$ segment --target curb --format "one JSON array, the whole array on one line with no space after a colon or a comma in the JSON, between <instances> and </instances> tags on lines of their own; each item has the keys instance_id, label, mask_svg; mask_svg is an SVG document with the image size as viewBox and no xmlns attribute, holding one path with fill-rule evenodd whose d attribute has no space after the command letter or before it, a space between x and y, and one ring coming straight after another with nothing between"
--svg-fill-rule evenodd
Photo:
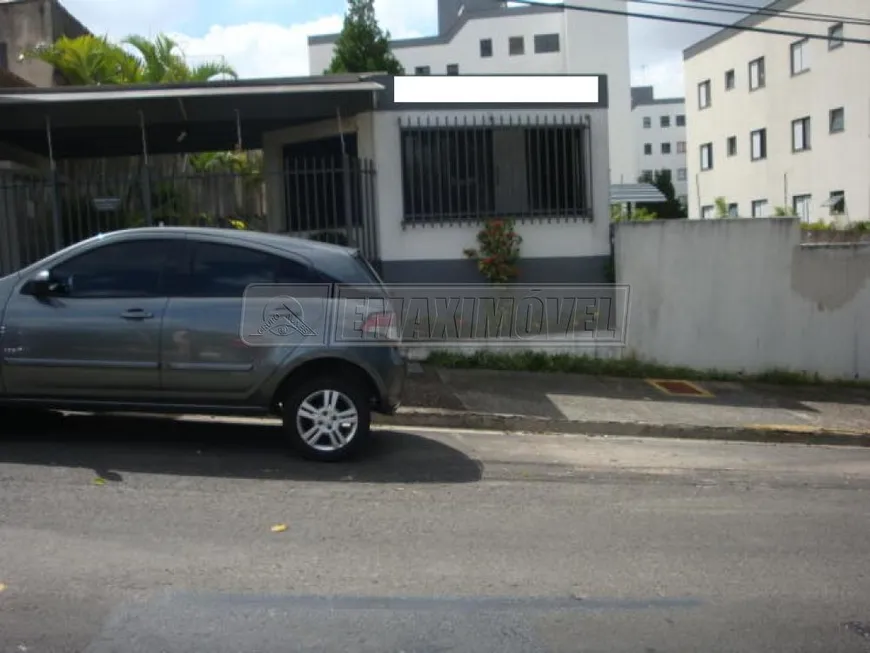
<instances>
[{"instance_id":1,"label":"curb","mask_svg":"<svg viewBox=\"0 0 870 653\"><path fill-rule=\"evenodd\" d=\"M517 415L414 408L400 408L395 415L373 415L373 424L379 426L492 430L496 431L626 437L648 437L678 439L770 443L780 443L837 446L870 447L870 432L839 430L803 426L773 425L718 426L624 422L581 421Z\"/></svg>"}]
</instances>

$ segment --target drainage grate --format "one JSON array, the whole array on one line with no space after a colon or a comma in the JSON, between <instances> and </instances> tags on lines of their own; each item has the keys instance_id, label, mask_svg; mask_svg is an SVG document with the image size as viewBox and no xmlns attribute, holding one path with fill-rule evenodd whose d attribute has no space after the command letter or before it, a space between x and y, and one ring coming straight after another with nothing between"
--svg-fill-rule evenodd
<instances>
[{"instance_id":1,"label":"drainage grate","mask_svg":"<svg viewBox=\"0 0 870 653\"><path fill-rule=\"evenodd\" d=\"M647 379L647 382L660 391L666 394L674 396L701 397L711 398L713 395L699 386L688 381L679 380Z\"/></svg>"}]
</instances>

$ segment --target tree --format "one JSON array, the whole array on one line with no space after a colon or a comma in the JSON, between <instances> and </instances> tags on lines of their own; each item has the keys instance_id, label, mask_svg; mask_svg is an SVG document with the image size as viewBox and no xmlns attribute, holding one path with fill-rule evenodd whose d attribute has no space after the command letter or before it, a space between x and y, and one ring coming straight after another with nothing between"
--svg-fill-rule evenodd
<instances>
[{"instance_id":1,"label":"tree","mask_svg":"<svg viewBox=\"0 0 870 653\"><path fill-rule=\"evenodd\" d=\"M639 183L646 183L654 185L665 197L666 201L662 203L638 203L636 208L655 213L659 219L678 219L687 217L685 208L676 197L676 192L672 180L671 171L667 169L657 170L653 175L649 173L645 173L638 178Z\"/></svg>"},{"instance_id":2,"label":"tree","mask_svg":"<svg viewBox=\"0 0 870 653\"><path fill-rule=\"evenodd\" d=\"M379 27L375 16L374 0L348 0L348 6L341 32L335 44L333 59L323 74L382 72L393 75L404 75L404 69L390 50L389 41L390 35Z\"/></svg>"},{"instance_id":3,"label":"tree","mask_svg":"<svg viewBox=\"0 0 870 653\"><path fill-rule=\"evenodd\" d=\"M70 85L101 85L105 84L168 83L207 81L219 76L237 77L235 70L225 62L208 62L192 67L186 61L177 43L161 33L153 41L141 36L133 35L116 44L105 37L86 35L75 38L62 37L53 43L25 50L22 54L25 58L36 59L51 65Z\"/></svg>"}]
</instances>

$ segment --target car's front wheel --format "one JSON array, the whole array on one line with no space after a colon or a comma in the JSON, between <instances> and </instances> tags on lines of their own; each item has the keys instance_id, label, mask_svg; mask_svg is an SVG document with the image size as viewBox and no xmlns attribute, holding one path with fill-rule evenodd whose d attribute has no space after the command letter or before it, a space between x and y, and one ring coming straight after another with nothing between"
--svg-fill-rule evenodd
<instances>
[{"instance_id":1,"label":"car's front wheel","mask_svg":"<svg viewBox=\"0 0 870 653\"><path fill-rule=\"evenodd\" d=\"M352 380L325 376L302 382L291 390L283 406L283 423L293 448L301 455L312 460L325 461L336 461L345 459L358 452L369 438L371 414L367 392Z\"/></svg>"}]
</instances>

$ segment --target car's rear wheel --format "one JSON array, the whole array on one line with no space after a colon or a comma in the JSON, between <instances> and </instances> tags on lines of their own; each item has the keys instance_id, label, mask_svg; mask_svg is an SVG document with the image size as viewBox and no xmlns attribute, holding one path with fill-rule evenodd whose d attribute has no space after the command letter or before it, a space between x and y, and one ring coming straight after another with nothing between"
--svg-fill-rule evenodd
<instances>
[{"instance_id":1,"label":"car's rear wheel","mask_svg":"<svg viewBox=\"0 0 870 653\"><path fill-rule=\"evenodd\" d=\"M363 387L352 379L344 379L328 376L324 376L305 381L291 389L283 406L283 418L284 428L294 449L305 458L321 461L334 461L343 460L357 453L369 439L371 416L368 396Z\"/></svg>"}]
</instances>

